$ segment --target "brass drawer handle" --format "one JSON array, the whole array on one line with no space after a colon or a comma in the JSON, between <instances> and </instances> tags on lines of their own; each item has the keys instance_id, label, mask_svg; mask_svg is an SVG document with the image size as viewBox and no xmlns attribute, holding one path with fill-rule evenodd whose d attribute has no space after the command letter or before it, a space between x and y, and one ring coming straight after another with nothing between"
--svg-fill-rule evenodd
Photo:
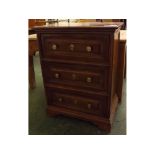
<instances>
[{"instance_id":1,"label":"brass drawer handle","mask_svg":"<svg viewBox=\"0 0 155 155\"><path fill-rule=\"evenodd\" d=\"M62 102L62 98L61 97L57 99L59 100L57 101Z\"/></svg>"},{"instance_id":2,"label":"brass drawer handle","mask_svg":"<svg viewBox=\"0 0 155 155\"><path fill-rule=\"evenodd\" d=\"M70 44L70 46L69 46L71 51L73 51L75 46L73 45L75 44Z\"/></svg>"},{"instance_id":3,"label":"brass drawer handle","mask_svg":"<svg viewBox=\"0 0 155 155\"><path fill-rule=\"evenodd\" d=\"M76 74L72 74L72 79L75 80L76 78Z\"/></svg>"},{"instance_id":4,"label":"brass drawer handle","mask_svg":"<svg viewBox=\"0 0 155 155\"><path fill-rule=\"evenodd\" d=\"M59 79L57 78L60 78L60 74L59 73L55 73L54 77L55 75L55 78Z\"/></svg>"},{"instance_id":5,"label":"brass drawer handle","mask_svg":"<svg viewBox=\"0 0 155 155\"><path fill-rule=\"evenodd\" d=\"M91 104L88 104L88 109L91 109Z\"/></svg>"},{"instance_id":6,"label":"brass drawer handle","mask_svg":"<svg viewBox=\"0 0 155 155\"><path fill-rule=\"evenodd\" d=\"M57 45L56 44L52 44L52 50L56 50L57 49Z\"/></svg>"},{"instance_id":7,"label":"brass drawer handle","mask_svg":"<svg viewBox=\"0 0 155 155\"><path fill-rule=\"evenodd\" d=\"M91 46L86 46L86 50L87 52L91 52L92 50Z\"/></svg>"},{"instance_id":8,"label":"brass drawer handle","mask_svg":"<svg viewBox=\"0 0 155 155\"><path fill-rule=\"evenodd\" d=\"M91 77L87 77L86 81L89 83L93 82L92 81L92 78Z\"/></svg>"}]
</instances>

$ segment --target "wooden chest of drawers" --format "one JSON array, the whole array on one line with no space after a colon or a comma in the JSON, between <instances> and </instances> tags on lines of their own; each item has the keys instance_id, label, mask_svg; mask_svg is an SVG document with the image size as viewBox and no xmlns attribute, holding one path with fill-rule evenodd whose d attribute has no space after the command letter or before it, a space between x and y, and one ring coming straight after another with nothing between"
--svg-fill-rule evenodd
<instances>
[{"instance_id":1,"label":"wooden chest of drawers","mask_svg":"<svg viewBox=\"0 0 155 155\"><path fill-rule=\"evenodd\" d=\"M117 76L118 66L118 51L119 33L122 23L95 23L71 24L67 25L56 25L37 27L35 28L38 38L41 65L44 84L47 101L47 111L50 116L61 114L90 121L97 125L101 128L109 132L112 124L118 101L117 84L118 80Z\"/></svg>"}]
</instances>

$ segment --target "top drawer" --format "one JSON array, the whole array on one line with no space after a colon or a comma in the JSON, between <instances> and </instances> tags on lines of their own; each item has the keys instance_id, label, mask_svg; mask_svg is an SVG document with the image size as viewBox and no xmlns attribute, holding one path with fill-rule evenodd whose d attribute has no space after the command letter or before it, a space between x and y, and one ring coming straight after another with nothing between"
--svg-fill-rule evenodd
<instances>
[{"instance_id":1,"label":"top drawer","mask_svg":"<svg viewBox=\"0 0 155 155\"><path fill-rule=\"evenodd\" d=\"M108 63L110 59L109 55L110 53L110 36L106 35L99 38L97 36L93 36L72 34L72 37L71 35L49 34L43 34L41 35L42 47L41 54L43 58L63 59L71 60L76 61L98 62L103 62Z\"/></svg>"}]
</instances>

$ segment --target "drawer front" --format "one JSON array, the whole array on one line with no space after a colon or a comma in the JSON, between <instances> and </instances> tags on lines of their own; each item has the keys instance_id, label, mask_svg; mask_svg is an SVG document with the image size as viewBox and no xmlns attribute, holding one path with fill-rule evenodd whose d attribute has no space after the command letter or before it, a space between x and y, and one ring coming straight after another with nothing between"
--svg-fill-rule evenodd
<instances>
[{"instance_id":1,"label":"drawer front","mask_svg":"<svg viewBox=\"0 0 155 155\"><path fill-rule=\"evenodd\" d=\"M80 65L81 66L74 65L62 64L48 63L44 63L43 66L43 71L45 82L50 83L57 83L63 85L69 85L83 88L88 89L92 89L96 90L96 89L100 90L107 91L108 79L108 71L107 69L103 69L88 67Z\"/></svg>"},{"instance_id":2,"label":"drawer front","mask_svg":"<svg viewBox=\"0 0 155 155\"><path fill-rule=\"evenodd\" d=\"M54 36L46 34L45 36L45 34L43 35L42 36L42 43L43 49L42 54L43 58L53 58L72 60L78 61L82 61L103 62L109 62L110 42L110 41L109 37L105 36L103 36L105 37L100 39L92 38L89 36L85 36L81 35L80 37L76 35L74 37L68 36L64 36L58 35Z\"/></svg>"},{"instance_id":3,"label":"drawer front","mask_svg":"<svg viewBox=\"0 0 155 155\"><path fill-rule=\"evenodd\" d=\"M69 94L69 91L67 95L65 91L65 93L61 91L51 90L48 89L47 92L48 101L48 105L54 105L52 106L62 107L77 111L93 114L102 115L104 114L104 108L106 100L104 97L102 100L89 98L85 96L80 95L80 96L73 93L73 92Z\"/></svg>"}]
</instances>

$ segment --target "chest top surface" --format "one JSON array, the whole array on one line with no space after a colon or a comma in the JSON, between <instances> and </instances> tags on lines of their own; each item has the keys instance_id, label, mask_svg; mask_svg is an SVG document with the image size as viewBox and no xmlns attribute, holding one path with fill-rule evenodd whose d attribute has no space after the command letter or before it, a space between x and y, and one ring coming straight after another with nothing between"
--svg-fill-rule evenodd
<instances>
[{"instance_id":1,"label":"chest top surface","mask_svg":"<svg viewBox=\"0 0 155 155\"><path fill-rule=\"evenodd\" d=\"M89 31L87 32L92 31L97 32L108 31L113 32L117 29L120 29L123 24L122 22L87 22L85 23L60 23L50 24L42 26L38 26L34 27L34 29L37 33L44 32L63 32L61 33L66 32L72 31L74 32L85 31Z\"/></svg>"}]
</instances>

